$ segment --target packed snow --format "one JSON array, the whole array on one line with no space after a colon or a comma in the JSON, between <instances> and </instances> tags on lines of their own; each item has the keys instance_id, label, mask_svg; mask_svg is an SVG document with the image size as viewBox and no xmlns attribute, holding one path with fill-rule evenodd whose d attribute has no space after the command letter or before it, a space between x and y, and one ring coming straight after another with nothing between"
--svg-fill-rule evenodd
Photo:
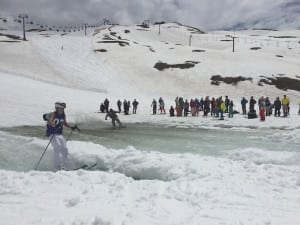
<instances>
[{"instance_id":1,"label":"packed snow","mask_svg":"<svg viewBox=\"0 0 300 225\"><path fill-rule=\"evenodd\" d=\"M81 225L85 224L102 225L166 225L227 224L300 225L300 153L299 149L300 131L300 118L299 114L300 92L295 90L281 90L272 85L257 85L262 76L268 77L281 76L300 80L300 31L282 31L252 30L233 32L220 31L201 34L191 28L175 23L168 23L161 26L161 35L156 24L147 29L136 26L104 26L95 30L90 29L87 36L80 32L63 35L49 31L47 37L39 32L28 33L26 42L4 42L10 39L0 35L0 105L1 109L0 128L0 225L33 224ZM281 97L285 94L291 99L290 115L286 118L267 117L264 122L237 114L231 119L226 117L224 121L202 116L202 111L199 117L171 117L167 114L150 115L152 98L165 98L167 112L177 95L185 99L228 95L234 102L234 109L241 111L240 101L243 96L251 97L269 96L273 102L276 96ZM44 136L42 114L53 110L55 101L63 101L67 103L66 111L69 122L81 125L83 134L74 134L68 142L70 155L69 170L53 172L52 163L52 146L48 150L39 170L33 169L48 141ZM129 127L119 130L109 129L110 121L105 121L103 114L98 113L100 103L108 97L113 108L117 109L116 100L137 99L139 103L137 115L119 115L121 121ZM252 77L252 81L242 81L235 85L222 83L218 86L210 84L212 75ZM179 64L188 61L199 62L191 69L179 69L173 68L159 71L152 67L159 61L171 64ZM227 35L236 35L236 52L232 53L232 43ZM71 170L85 164L91 165L96 164L91 170ZM127 42L124 47L116 43L97 43L110 40ZM0 32L20 35L18 30L7 29ZM208 143L204 143L201 137L207 137ZM253 47L260 47L260 50L249 50ZM94 51L105 48L106 52ZM203 52L193 52L193 50L206 50ZM0 20L0 27L6 26Z\"/></svg>"}]
</instances>

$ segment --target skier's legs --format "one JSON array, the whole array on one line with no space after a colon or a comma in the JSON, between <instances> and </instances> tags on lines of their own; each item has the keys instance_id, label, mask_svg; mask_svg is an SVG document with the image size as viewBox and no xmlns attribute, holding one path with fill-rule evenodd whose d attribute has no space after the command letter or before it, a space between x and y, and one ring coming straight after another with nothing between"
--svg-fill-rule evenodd
<instances>
[{"instance_id":1,"label":"skier's legs","mask_svg":"<svg viewBox=\"0 0 300 225\"><path fill-rule=\"evenodd\" d=\"M60 144L60 152L62 156L62 161L63 165L65 164L68 158L68 149L66 145L66 142L63 136L64 135L58 135L57 138Z\"/></svg>"},{"instance_id":2,"label":"skier's legs","mask_svg":"<svg viewBox=\"0 0 300 225\"><path fill-rule=\"evenodd\" d=\"M52 138L51 144L53 148L54 152L54 159L53 157L54 163L54 168L56 169L60 169L60 167L62 160L61 162L60 149L60 145L59 141L57 137L57 135L53 135L49 136L50 141Z\"/></svg>"},{"instance_id":3,"label":"skier's legs","mask_svg":"<svg viewBox=\"0 0 300 225\"><path fill-rule=\"evenodd\" d=\"M115 119L112 119L112 125L115 126Z\"/></svg>"},{"instance_id":4,"label":"skier's legs","mask_svg":"<svg viewBox=\"0 0 300 225\"><path fill-rule=\"evenodd\" d=\"M123 126L122 125L122 124L118 118L116 118L116 122L117 122L119 127Z\"/></svg>"}]
</instances>

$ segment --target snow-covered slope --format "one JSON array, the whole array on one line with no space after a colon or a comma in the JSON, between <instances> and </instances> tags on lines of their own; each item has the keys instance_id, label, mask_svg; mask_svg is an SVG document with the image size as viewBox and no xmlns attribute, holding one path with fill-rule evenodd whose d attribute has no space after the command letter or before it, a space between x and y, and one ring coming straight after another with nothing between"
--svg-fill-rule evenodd
<instances>
[{"instance_id":1,"label":"snow-covered slope","mask_svg":"<svg viewBox=\"0 0 300 225\"><path fill-rule=\"evenodd\" d=\"M98 92L99 100L73 95L75 101L81 101L78 107L89 113L93 112L98 108L98 104L107 96L114 102L118 99L129 99L138 98L141 104L149 105L152 98L165 97L167 106L171 105L176 96L187 98L227 95L237 103L242 96L251 97L269 96L273 101L276 96L289 95L291 102L296 108L299 102L299 92L292 90L283 91L272 85L257 85L262 78L286 77L299 80L300 65L299 61L300 47L300 31L282 31L252 30L236 32L236 52L232 53L232 42L228 41L233 33L223 32L216 32L205 34L196 29L171 23L161 25L160 35L158 31L158 25L152 25L149 29L134 25L130 26L109 26L89 31L89 36L83 36L82 32L70 33L66 35L52 31L44 32L27 32L29 41L7 42L0 42L0 71L3 77L1 82L3 91L1 104L7 106L7 100L11 94L17 99L21 99L25 96L20 94L23 88L30 96L29 86L22 86L22 81L14 83L15 76L27 83L33 80L57 86L83 90ZM73 102L66 92L59 94L54 90L46 91L42 84L34 83L36 89L35 93L48 93L37 95L41 99L33 101L43 110L47 110L45 106L57 99L64 99ZM211 78L214 74L224 77L243 77L253 79L239 82L235 85L222 83L218 85L211 85ZM187 69L171 68L160 71L153 67L158 62L173 64L183 64L190 60L194 67ZM12 41L8 37L0 36L1 41ZM87 106L84 102L94 102L94 106L82 107ZM9 119L3 119L2 126L10 124L4 121L13 121ZM3 33L17 33L17 31L4 30ZM15 115L14 110L10 110L8 117ZM249 50L253 47L260 47L260 50ZM8 80L14 84L7 85ZM28 104L25 100L20 104ZM188 45L191 36L191 46ZM239 109L239 103L235 107Z\"/></svg>"},{"instance_id":2,"label":"snow-covered slope","mask_svg":"<svg viewBox=\"0 0 300 225\"><path fill-rule=\"evenodd\" d=\"M158 35L158 24L145 29L139 26L107 26L88 31L88 37L81 32L64 34L50 31L27 33L28 41L15 40L5 36L0 36L0 195L0 225L33 224L69 224L118 225L231 224L299 225L299 188L300 184L299 169L299 135L300 120L297 114L300 92L295 90L281 90L272 85L257 85L262 78L283 77L299 80L300 72L300 31L283 31L251 30L236 32L236 52L232 53L232 43L227 35L234 34L222 31L202 34L196 29L173 23L161 25L161 33ZM266 121L249 120L240 115L221 121L203 117L171 118L166 115L150 116L150 105L153 98L163 97L166 101L166 108L173 104L177 95L188 99L198 97L227 95L234 100L236 109L240 110L239 101L242 96L269 96L271 100L286 93L291 99L291 112L288 118L268 117ZM55 172L27 171L33 168L48 140L42 139L42 114L53 109L53 102L66 101L68 120L82 124L83 132L68 143L71 161L75 166L97 162L96 171L65 171ZM99 104L106 97L110 98L113 109L117 99L137 99L140 103L137 115L120 116L121 120L129 127L124 131L103 129L103 116L97 113ZM253 79L239 82L235 85L222 83L213 86L210 79L214 75L229 77L240 76ZM188 69L171 68L160 71L153 67L158 62L173 64L187 64L194 66ZM0 28L8 27L0 33L20 35L20 31L0 22ZM51 168L51 148L41 165L42 170ZM145 130L134 131L137 122L153 123ZM107 139L112 142L121 143L122 148L104 145ZM149 147L143 149L143 143L147 143ZM158 126L167 130L155 130ZM165 146L160 142L165 137ZM259 46L260 50L249 50ZM142 147L130 146L137 143ZM169 133L169 127L176 130ZM183 129L193 133L183 133Z\"/></svg>"}]
</instances>

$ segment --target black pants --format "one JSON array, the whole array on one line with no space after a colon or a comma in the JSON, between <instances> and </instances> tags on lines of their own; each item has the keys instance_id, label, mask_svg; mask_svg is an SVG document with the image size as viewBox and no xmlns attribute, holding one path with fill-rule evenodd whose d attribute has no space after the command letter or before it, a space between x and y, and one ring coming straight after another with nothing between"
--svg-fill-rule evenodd
<instances>
[{"instance_id":1,"label":"black pants","mask_svg":"<svg viewBox=\"0 0 300 225\"><path fill-rule=\"evenodd\" d=\"M153 114L156 114L157 110L157 108L155 107L153 107Z\"/></svg>"},{"instance_id":2,"label":"black pants","mask_svg":"<svg viewBox=\"0 0 300 225\"><path fill-rule=\"evenodd\" d=\"M275 108L275 116L280 116L280 108Z\"/></svg>"},{"instance_id":3,"label":"black pants","mask_svg":"<svg viewBox=\"0 0 300 225\"><path fill-rule=\"evenodd\" d=\"M242 106L243 115L246 115L246 107L247 106L243 105Z\"/></svg>"},{"instance_id":4,"label":"black pants","mask_svg":"<svg viewBox=\"0 0 300 225\"><path fill-rule=\"evenodd\" d=\"M114 118L113 120L112 118L112 125L115 126L116 126L115 122L117 122L119 127L123 126L122 125L119 119L118 118Z\"/></svg>"}]
</instances>

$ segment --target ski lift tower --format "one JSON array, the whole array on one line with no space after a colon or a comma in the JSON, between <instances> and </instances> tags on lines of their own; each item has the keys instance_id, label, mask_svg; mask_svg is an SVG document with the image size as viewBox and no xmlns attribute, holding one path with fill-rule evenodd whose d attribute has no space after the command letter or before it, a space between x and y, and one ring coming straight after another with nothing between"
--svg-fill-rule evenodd
<instances>
[{"instance_id":1,"label":"ski lift tower","mask_svg":"<svg viewBox=\"0 0 300 225\"><path fill-rule=\"evenodd\" d=\"M28 17L28 15L26 14L19 14L19 16L18 17L22 19L23 27L23 40L26 41L26 37L25 26L25 19L29 18Z\"/></svg>"}]
</instances>

